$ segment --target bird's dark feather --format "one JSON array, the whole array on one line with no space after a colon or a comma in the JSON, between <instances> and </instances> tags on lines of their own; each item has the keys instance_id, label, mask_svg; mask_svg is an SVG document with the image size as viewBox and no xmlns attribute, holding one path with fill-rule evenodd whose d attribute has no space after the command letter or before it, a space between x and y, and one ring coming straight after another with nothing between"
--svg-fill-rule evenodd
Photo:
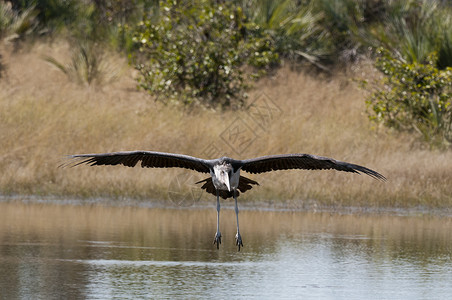
<instances>
[{"instance_id":1,"label":"bird's dark feather","mask_svg":"<svg viewBox=\"0 0 452 300\"><path fill-rule=\"evenodd\" d=\"M342 171L368 175L376 179L384 181L387 179L384 176L377 172L362 166L341 161L338 161L331 158L307 154L295 154L273 155L266 156L243 160L237 160L225 157L215 160L207 160L185 155L169 153L149 151L132 151L128 152L120 152L97 154L88 154L74 155L70 156L71 160L61 166L75 166L85 164L92 166L97 165L122 165L130 167L134 167L141 161L141 167L158 168L162 168L177 167L189 169L204 173L209 173L211 168L217 163L224 161L231 164L235 172L240 168L244 171L251 173L260 173L279 170L295 169L318 170L323 170L332 169Z\"/></svg>"},{"instance_id":2,"label":"bird's dark feather","mask_svg":"<svg viewBox=\"0 0 452 300\"><path fill-rule=\"evenodd\" d=\"M332 169L341 171L366 174L376 179L386 181L385 177L377 172L362 166L335 160L330 158L307 154L288 154L284 155L270 155L241 161L242 165L242 170L251 173L260 173L279 170L295 169L318 170L323 170Z\"/></svg>"},{"instance_id":3,"label":"bird's dark feather","mask_svg":"<svg viewBox=\"0 0 452 300\"><path fill-rule=\"evenodd\" d=\"M239 181L238 190L240 191L236 191L237 198L240 194L240 192L244 193L245 192L253 188L252 184L253 185L259 185L259 183L246 177L240 176ZM216 190L213 184L212 178L210 177L203 180L197 182L194 184L205 183L200 187L203 189L207 192L216 196ZM233 196L233 191L219 190L219 194L223 199L232 198Z\"/></svg>"},{"instance_id":4,"label":"bird's dark feather","mask_svg":"<svg viewBox=\"0 0 452 300\"><path fill-rule=\"evenodd\" d=\"M163 168L176 167L190 169L205 173L209 173L209 165L208 161L190 156L178 154L148 151L132 151L128 152L118 152L98 154L83 154L70 156L71 160L61 166L77 166L82 164L86 164L91 166L100 165L123 165L129 167L134 167L140 162L141 167L154 168Z\"/></svg>"}]
</instances>

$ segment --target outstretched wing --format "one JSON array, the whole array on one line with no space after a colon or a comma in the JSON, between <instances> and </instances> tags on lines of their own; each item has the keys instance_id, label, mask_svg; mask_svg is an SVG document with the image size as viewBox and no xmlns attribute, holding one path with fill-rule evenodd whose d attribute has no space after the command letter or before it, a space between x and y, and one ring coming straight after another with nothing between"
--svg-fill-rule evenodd
<instances>
[{"instance_id":1,"label":"outstretched wing","mask_svg":"<svg viewBox=\"0 0 452 300\"><path fill-rule=\"evenodd\" d=\"M335 160L331 158L307 154L287 154L285 155L273 155L244 160L241 161L243 165L241 169L250 173L260 173L278 170L296 169L317 170L323 170L332 169L341 171L366 174L376 179L385 181L386 179L384 176L377 172L362 166L345 162Z\"/></svg>"},{"instance_id":2,"label":"outstretched wing","mask_svg":"<svg viewBox=\"0 0 452 300\"><path fill-rule=\"evenodd\" d=\"M129 167L133 167L137 165L137 163L141 162L141 167L154 168L184 168L193 170L204 173L209 173L209 164L206 160L190 156L178 154L150 151L130 151L126 152L119 152L95 154L85 154L71 155L70 160L60 167L72 166L71 167L83 164L92 166L99 165L123 165Z\"/></svg>"}]
</instances>

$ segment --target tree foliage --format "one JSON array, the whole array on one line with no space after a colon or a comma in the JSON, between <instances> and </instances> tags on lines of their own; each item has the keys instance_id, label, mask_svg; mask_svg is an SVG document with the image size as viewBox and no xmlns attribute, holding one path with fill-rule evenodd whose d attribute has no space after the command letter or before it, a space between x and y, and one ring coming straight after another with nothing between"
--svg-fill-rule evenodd
<instances>
[{"instance_id":1,"label":"tree foliage","mask_svg":"<svg viewBox=\"0 0 452 300\"><path fill-rule=\"evenodd\" d=\"M256 67L262 69L277 61L279 56L273 51L273 47L270 39L249 32L259 32L258 28L247 22L242 12L241 8L227 3L218 3L202 0L192 1L161 1L158 15L150 15L135 29L134 40L140 44L139 52L132 57L137 69L140 74L139 83L142 88L156 95L163 101L172 101L181 102L186 104L195 102L211 107L238 107L242 105L246 96L245 90L250 76L258 76L257 72L244 72L244 67Z\"/></svg>"},{"instance_id":2,"label":"tree foliage","mask_svg":"<svg viewBox=\"0 0 452 300\"><path fill-rule=\"evenodd\" d=\"M435 64L437 60L436 54L430 55L425 63L414 62L410 63L395 57L389 51L380 49L376 64L377 69L383 74L382 80L374 86L374 90L367 101L370 112L370 118L383 123L388 126L400 130L413 130L421 134L423 138L433 146L446 147L450 146L452 142L452 68L439 69Z\"/></svg>"}]
</instances>

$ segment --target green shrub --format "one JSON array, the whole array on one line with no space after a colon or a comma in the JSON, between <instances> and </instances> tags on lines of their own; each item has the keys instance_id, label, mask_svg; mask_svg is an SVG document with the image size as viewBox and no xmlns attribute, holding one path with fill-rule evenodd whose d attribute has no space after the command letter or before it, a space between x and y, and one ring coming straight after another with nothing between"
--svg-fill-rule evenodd
<instances>
[{"instance_id":1,"label":"green shrub","mask_svg":"<svg viewBox=\"0 0 452 300\"><path fill-rule=\"evenodd\" d=\"M371 119L382 122L387 126L402 130L416 131L421 134L423 138L433 146L448 147L452 142L452 68L448 67L443 70L438 69L435 64L437 60L436 55L430 55L426 63L410 63L395 57L388 50L379 49L379 56L376 61L376 67L383 75L383 79L374 86L374 90L367 101Z\"/></svg>"},{"instance_id":2,"label":"green shrub","mask_svg":"<svg viewBox=\"0 0 452 300\"><path fill-rule=\"evenodd\" d=\"M280 57L290 60L292 63L304 59L319 67L324 69L320 62L327 60L331 54L331 41L326 31L320 24L324 21L323 12L316 10L312 3L302 3L298 1L288 0L281 0L277 1L267 0L252 0L245 1L241 4L248 19L254 23L261 31L270 37L276 51Z\"/></svg>"},{"instance_id":3,"label":"green shrub","mask_svg":"<svg viewBox=\"0 0 452 300\"><path fill-rule=\"evenodd\" d=\"M81 6L86 5L84 1L74 0L20 0L16 1L12 1L13 8L18 11L23 11L30 7L34 7L36 12L36 17L40 27L51 31L60 29L63 27L73 23L78 16L78 7Z\"/></svg>"},{"instance_id":4,"label":"green shrub","mask_svg":"<svg viewBox=\"0 0 452 300\"><path fill-rule=\"evenodd\" d=\"M434 51L439 55L436 64L440 69L447 67L452 67L452 6L444 1L432 0L399 0L397 1L388 1L382 5L381 16L376 22L365 23L360 26L354 35L361 43L375 48L382 47L390 50L394 53L398 53L399 57L409 62L415 63L424 63L429 55Z\"/></svg>"},{"instance_id":5,"label":"green shrub","mask_svg":"<svg viewBox=\"0 0 452 300\"><path fill-rule=\"evenodd\" d=\"M314 2L315 11L321 11L324 17L320 25L324 28L328 35L329 40L328 49L330 53L331 61L336 62L343 60L346 62L350 62L356 59L357 49L359 49L360 45L354 38L358 31L358 28L362 28L368 20L364 17L366 8L375 2L372 1L340 0L342 1L332 0L319 0Z\"/></svg>"},{"instance_id":6,"label":"green shrub","mask_svg":"<svg viewBox=\"0 0 452 300\"><path fill-rule=\"evenodd\" d=\"M100 41L112 47L113 49L129 53L134 50L134 45L132 41L132 34L129 29L129 24L135 24L142 20L144 15L154 7L158 7L158 1L152 0L106 0L102 1L90 0L84 5L79 5L78 10L78 17L72 26L82 35L78 38L88 37L92 40L98 42Z\"/></svg>"},{"instance_id":7,"label":"green shrub","mask_svg":"<svg viewBox=\"0 0 452 300\"><path fill-rule=\"evenodd\" d=\"M254 66L261 70L278 61L278 56L274 53L271 41L264 35L259 35L259 29L253 25L247 23L241 9L227 2L218 4L214 2L203 0L192 1L161 1L158 14L150 15L135 29L134 40L141 45L138 52L131 57L140 75L138 79L140 87L155 95L164 102L172 101L181 102L185 104L196 103L215 108L222 107L240 107L246 99L246 90L251 78L260 75L246 66Z\"/></svg>"}]
</instances>

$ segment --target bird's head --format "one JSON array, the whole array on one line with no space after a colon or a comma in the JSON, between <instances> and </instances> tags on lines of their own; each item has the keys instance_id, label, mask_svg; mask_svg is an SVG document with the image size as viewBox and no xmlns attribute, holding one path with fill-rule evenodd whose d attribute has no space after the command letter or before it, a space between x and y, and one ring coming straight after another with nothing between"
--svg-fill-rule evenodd
<instances>
[{"instance_id":1,"label":"bird's head","mask_svg":"<svg viewBox=\"0 0 452 300\"><path fill-rule=\"evenodd\" d=\"M214 169L217 180L226 187L228 191L231 191L231 185L230 181L232 176L232 173L233 169L231 165L227 163L223 163L215 167Z\"/></svg>"}]
</instances>

